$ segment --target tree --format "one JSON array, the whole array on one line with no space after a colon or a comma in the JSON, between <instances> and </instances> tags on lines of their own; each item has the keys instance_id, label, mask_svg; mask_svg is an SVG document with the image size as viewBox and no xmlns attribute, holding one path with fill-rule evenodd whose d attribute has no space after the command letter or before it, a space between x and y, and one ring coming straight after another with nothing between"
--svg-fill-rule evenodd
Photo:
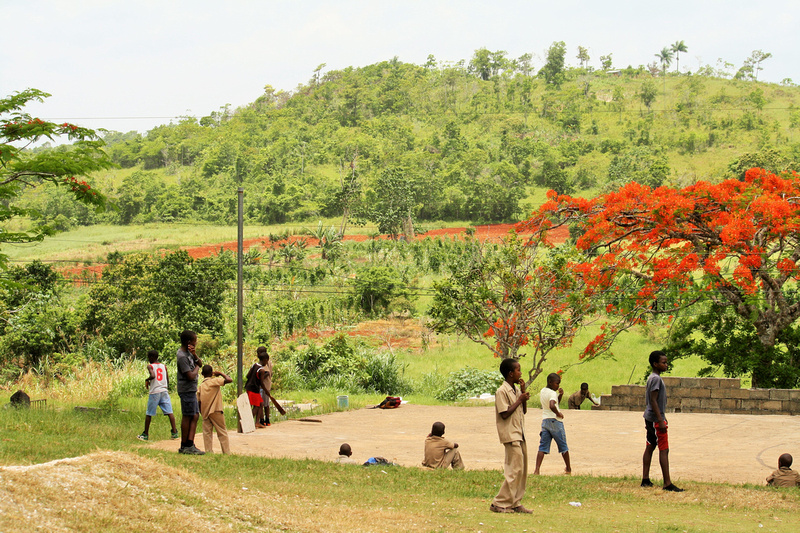
<instances>
[{"instance_id":1,"label":"tree","mask_svg":"<svg viewBox=\"0 0 800 533\"><path fill-rule=\"evenodd\" d=\"M676 62L676 73L679 73L679 55L681 52L688 53L688 48L685 44L683 40L680 40L671 45L670 50L675 54Z\"/></svg>"},{"instance_id":2,"label":"tree","mask_svg":"<svg viewBox=\"0 0 800 533\"><path fill-rule=\"evenodd\" d=\"M550 201L519 228L541 232L563 225L573 225L582 234L576 245L588 255L571 266L591 291L606 293L609 327L585 350L591 354L608 348L620 332L658 316L680 315L696 305L716 305L729 308L753 333L763 353L770 353L773 361L779 360L775 348L800 318L800 299L792 295L800 274L800 178L796 173L776 175L757 167L746 172L744 181L729 179L717 184L700 182L682 189L662 187L654 189L632 182L614 192L589 200L550 194ZM754 386L766 385L755 371L752 376Z\"/></svg>"},{"instance_id":3,"label":"tree","mask_svg":"<svg viewBox=\"0 0 800 533\"><path fill-rule=\"evenodd\" d=\"M27 89L0 100L0 222L6 222L16 217L30 216L35 218L39 215L35 210L18 207L14 203L25 188L48 184L64 187L79 201L101 210L106 206L106 197L81 178L94 171L110 168L113 164L102 148L104 143L93 130L67 123L57 124L33 117L22 110L29 102L42 102L51 95L36 89ZM19 243L40 241L53 230L43 224L25 231L3 230L0 234L0 243ZM54 140L64 138L73 142L66 150L29 150L33 146L44 139ZM7 256L0 253L0 268L6 268Z\"/></svg>"},{"instance_id":4,"label":"tree","mask_svg":"<svg viewBox=\"0 0 800 533\"><path fill-rule=\"evenodd\" d=\"M542 366L550 352L556 348L569 346L578 330L589 322L595 311L593 301L585 296L583 279L573 275L569 265L575 258L573 249L568 247L549 249L534 242L528 244L515 236L510 236L500 245L483 244L473 241L469 250L450 265L451 274L443 280L435 282L433 303L429 312L432 318L431 328L438 332L456 332L489 349L499 358L529 358L531 365L528 375L530 383L542 372Z\"/></svg>"},{"instance_id":5,"label":"tree","mask_svg":"<svg viewBox=\"0 0 800 533\"><path fill-rule=\"evenodd\" d=\"M547 59L545 64L539 72L539 76L544 78L547 84L556 87L560 86L564 79L564 72L566 49L566 45L562 40L554 43L549 47L547 54Z\"/></svg>"},{"instance_id":6,"label":"tree","mask_svg":"<svg viewBox=\"0 0 800 533\"><path fill-rule=\"evenodd\" d=\"M766 53L761 50L754 50L748 60L753 67L754 81L758 82L758 74L761 69L762 71L761 63L766 60L772 57L772 54L768 52Z\"/></svg>"},{"instance_id":7,"label":"tree","mask_svg":"<svg viewBox=\"0 0 800 533\"><path fill-rule=\"evenodd\" d=\"M589 52L588 54L588 49L582 46L578 46L578 53L576 57L579 61L582 68L586 68L590 59Z\"/></svg>"},{"instance_id":8,"label":"tree","mask_svg":"<svg viewBox=\"0 0 800 533\"><path fill-rule=\"evenodd\" d=\"M610 70L612 67L612 61L613 63L612 57L613 53L608 53L610 54L600 56L601 66L603 70Z\"/></svg>"},{"instance_id":9,"label":"tree","mask_svg":"<svg viewBox=\"0 0 800 533\"><path fill-rule=\"evenodd\" d=\"M655 100L657 95L657 91L655 83L651 79L647 79L643 82L638 94L642 102L649 110L652 104Z\"/></svg>"},{"instance_id":10,"label":"tree","mask_svg":"<svg viewBox=\"0 0 800 533\"><path fill-rule=\"evenodd\" d=\"M413 209L416 203L416 185L413 178L405 167L390 167L382 170L378 174L374 188L368 194L359 218L373 222L378 226L378 231L390 235L392 239L396 239L399 235L404 233L413 239Z\"/></svg>"}]
</instances>

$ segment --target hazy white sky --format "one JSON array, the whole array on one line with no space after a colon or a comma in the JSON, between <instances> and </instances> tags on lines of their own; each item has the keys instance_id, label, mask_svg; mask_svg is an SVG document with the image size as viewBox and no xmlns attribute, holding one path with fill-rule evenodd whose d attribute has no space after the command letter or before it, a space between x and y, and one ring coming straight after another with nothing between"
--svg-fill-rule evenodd
<instances>
[{"instance_id":1,"label":"hazy white sky","mask_svg":"<svg viewBox=\"0 0 800 533\"><path fill-rule=\"evenodd\" d=\"M469 60L475 49L505 50L512 59L528 52L534 54L534 68L542 67L545 51L553 41L566 41L569 64L575 65L578 45L589 48L592 66L599 67L599 56L613 52L614 67L648 64L662 47L683 39L690 50L681 56L681 71L723 59L739 66L756 48L772 54L759 78L778 83L786 77L800 83L799 0L676 0L665 2L617 0L481 1L417 0L298 0L294 1L242 0L151 1L147 0L0 0L0 51L0 97L31 86L54 95L29 109L32 114L96 128L143 131L181 115L204 116L224 105L240 106L258 98L266 84L288 91L309 80L318 64L327 63L325 70L366 65L398 56L401 61L423 64L430 53L440 61Z\"/></svg>"}]
</instances>

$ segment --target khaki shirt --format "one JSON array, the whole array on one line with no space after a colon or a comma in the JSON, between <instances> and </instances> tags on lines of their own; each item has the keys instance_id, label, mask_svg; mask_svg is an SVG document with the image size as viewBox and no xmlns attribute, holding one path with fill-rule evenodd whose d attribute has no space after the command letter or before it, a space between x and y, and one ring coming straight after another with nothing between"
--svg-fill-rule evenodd
<instances>
[{"instance_id":1,"label":"khaki shirt","mask_svg":"<svg viewBox=\"0 0 800 533\"><path fill-rule=\"evenodd\" d=\"M568 404L569 408L574 409L579 409L581 405L586 398L586 397L582 395L582 391L579 390L568 397Z\"/></svg>"},{"instance_id":2,"label":"khaki shirt","mask_svg":"<svg viewBox=\"0 0 800 533\"><path fill-rule=\"evenodd\" d=\"M511 385L505 380L495 393L496 422L498 434L501 443L505 444L509 442L525 440L524 433L524 425L525 421L522 404L507 418L503 419L500 413L507 411L511 405L515 402L520 394L520 390L516 387Z\"/></svg>"},{"instance_id":3,"label":"khaki shirt","mask_svg":"<svg viewBox=\"0 0 800 533\"><path fill-rule=\"evenodd\" d=\"M221 386L225 383L225 379L221 376L213 377L214 376L205 378L198 388L197 396L201 406L201 414L203 418L207 418L210 413L219 412L223 412L223 407L221 391Z\"/></svg>"},{"instance_id":4,"label":"khaki shirt","mask_svg":"<svg viewBox=\"0 0 800 533\"><path fill-rule=\"evenodd\" d=\"M443 437L430 435L425 439L424 452L424 457L422 465L431 468L437 468L441 463L447 451L454 448L454 444Z\"/></svg>"},{"instance_id":5,"label":"khaki shirt","mask_svg":"<svg viewBox=\"0 0 800 533\"><path fill-rule=\"evenodd\" d=\"M261 378L262 388L269 393L271 392L272 380L272 373L273 363L271 357L267 362L267 364L262 366L263 367L259 370L259 374Z\"/></svg>"},{"instance_id":6,"label":"khaki shirt","mask_svg":"<svg viewBox=\"0 0 800 533\"><path fill-rule=\"evenodd\" d=\"M767 484L777 487L795 487L800 486L800 474L799 474L788 467L782 467L775 471L767 478Z\"/></svg>"}]
</instances>

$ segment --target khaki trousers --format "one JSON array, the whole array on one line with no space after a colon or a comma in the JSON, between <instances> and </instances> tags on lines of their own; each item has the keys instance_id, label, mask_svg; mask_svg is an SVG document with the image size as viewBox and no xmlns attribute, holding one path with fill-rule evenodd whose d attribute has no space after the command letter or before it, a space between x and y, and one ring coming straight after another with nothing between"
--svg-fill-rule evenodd
<instances>
[{"instance_id":1,"label":"khaki trousers","mask_svg":"<svg viewBox=\"0 0 800 533\"><path fill-rule=\"evenodd\" d=\"M224 414L221 412L214 412L203 418L203 425L202 425L204 444L204 451L208 453L212 453L213 444L212 429L216 429L217 434L223 454L230 454L229 441L225 424Z\"/></svg>"},{"instance_id":2,"label":"khaki trousers","mask_svg":"<svg viewBox=\"0 0 800 533\"><path fill-rule=\"evenodd\" d=\"M457 449L454 448L447 451L440 462L435 468L447 468L451 466L455 470L463 470L465 466L461 458L460 453Z\"/></svg>"},{"instance_id":3,"label":"khaki trousers","mask_svg":"<svg viewBox=\"0 0 800 533\"><path fill-rule=\"evenodd\" d=\"M494 499L493 503L496 507L513 508L520 505L526 489L528 459L527 458L527 447L525 441L512 441L514 442L504 443L505 450L504 473L504 482Z\"/></svg>"}]
</instances>

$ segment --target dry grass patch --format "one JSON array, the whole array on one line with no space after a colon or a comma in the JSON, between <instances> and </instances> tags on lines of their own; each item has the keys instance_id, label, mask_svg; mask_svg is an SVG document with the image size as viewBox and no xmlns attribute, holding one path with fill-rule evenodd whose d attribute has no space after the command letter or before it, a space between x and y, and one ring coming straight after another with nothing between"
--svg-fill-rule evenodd
<instances>
[{"instance_id":1,"label":"dry grass patch","mask_svg":"<svg viewBox=\"0 0 800 533\"><path fill-rule=\"evenodd\" d=\"M124 452L98 452L89 455L30 466L0 466L0 532L29 531L34 527L52 531L145 531L166 530L180 532L223 531L424 531L425 519L400 510L351 507L345 504L318 503L299 496L264 492L243 486L234 489L155 460Z\"/></svg>"}]
</instances>

